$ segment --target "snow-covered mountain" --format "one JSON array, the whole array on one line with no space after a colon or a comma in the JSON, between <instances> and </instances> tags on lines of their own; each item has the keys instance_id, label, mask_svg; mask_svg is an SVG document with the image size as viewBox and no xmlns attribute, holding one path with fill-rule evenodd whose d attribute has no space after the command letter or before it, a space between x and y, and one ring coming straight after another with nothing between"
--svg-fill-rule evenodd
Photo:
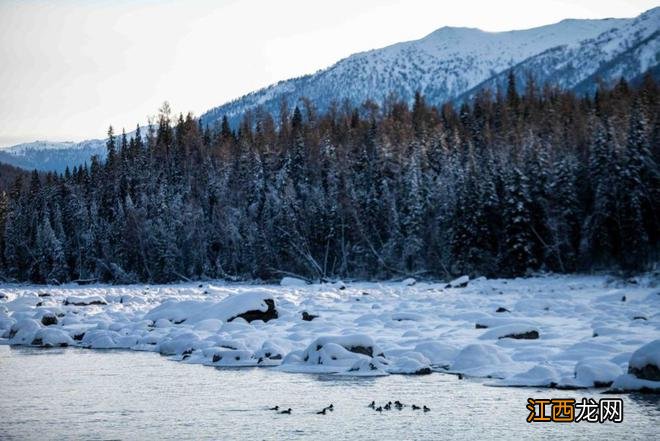
<instances>
[{"instance_id":1,"label":"snow-covered mountain","mask_svg":"<svg viewBox=\"0 0 660 441\"><path fill-rule=\"evenodd\" d=\"M578 20L570 19L551 25L526 30L503 32L485 32L478 29L443 27L421 39L352 55L317 73L280 82L208 111L201 117L204 123L212 124L225 115L235 124L245 112L261 106L267 111L277 115L283 100L291 107L303 97L310 99L321 112L333 103L347 100L356 105L367 99L382 101L391 93L410 102L418 89L430 102L437 104L462 97L479 86L492 86L514 66L518 74L532 74L540 82L550 81L569 88L588 89L593 87L598 77L608 80L622 76L633 78L660 64L659 42L660 8L655 8L635 18L628 19Z\"/></svg>"},{"instance_id":2,"label":"snow-covered mountain","mask_svg":"<svg viewBox=\"0 0 660 441\"><path fill-rule=\"evenodd\" d=\"M92 156L97 155L103 158L106 153L105 140L87 140L79 143L69 141L63 142L38 141L20 144L0 150L0 163L4 163L25 169L36 169L42 171L54 171L63 172L67 166L71 167L89 163Z\"/></svg>"},{"instance_id":3,"label":"snow-covered mountain","mask_svg":"<svg viewBox=\"0 0 660 441\"><path fill-rule=\"evenodd\" d=\"M213 125L226 115L234 127L246 112L260 107L276 116L284 100L291 109L305 96L321 111L327 110L332 103L346 100L355 105L370 99L380 103L391 94L410 102L416 90L423 93L428 102L435 104L470 99L480 88L493 88L503 85L511 67L519 78L521 88L530 73L539 84L551 83L580 92L593 91L599 81L612 82L622 76L633 81L648 70L660 77L660 6L631 19L578 20L570 19L554 24L531 29L505 32L487 32L471 28L443 27L420 39L352 55L325 69L310 75L279 82L208 111L201 116L203 124ZM91 140L78 143L33 142L0 150L0 161L24 168L62 171L66 167L88 162L92 155L105 156L104 140Z\"/></svg>"}]
</instances>

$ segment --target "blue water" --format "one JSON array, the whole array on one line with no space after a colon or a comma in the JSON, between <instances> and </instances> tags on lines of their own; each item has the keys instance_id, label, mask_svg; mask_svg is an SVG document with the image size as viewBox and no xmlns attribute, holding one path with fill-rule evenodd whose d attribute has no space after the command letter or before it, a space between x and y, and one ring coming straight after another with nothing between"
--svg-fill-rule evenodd
<instances>
[{"instance_id":1,"label":"blue water","mask_svg":"<svg viewBox=\"0 0 660 441\"><path fill-rule=\"evenodd\" d=\"M624 422L599 424L527 423L526 398L603 397L596 391L551 391L533 388L502 388L488 387L477 381L460 380L450 375L434 374L426 376L392 376L373 379L339 378L328 376L288 374L266 369L221 369L173 362L156 354L121 351L95 351L76 349L45 349L0 347L0 439L58 440L67 439L132 439L307 440L333 440L544 439L608 439L643 440L658 439L660 424L660 395L624 395ZM371 400L381 402L398 400L428 406L433 410L425 413L409 409L378 413L366 407ZM294 409L292 415L279 415L266 409L276 404ZM314 413L331 402L336 410L324 416Z\"/></svg>"}]
</instances>

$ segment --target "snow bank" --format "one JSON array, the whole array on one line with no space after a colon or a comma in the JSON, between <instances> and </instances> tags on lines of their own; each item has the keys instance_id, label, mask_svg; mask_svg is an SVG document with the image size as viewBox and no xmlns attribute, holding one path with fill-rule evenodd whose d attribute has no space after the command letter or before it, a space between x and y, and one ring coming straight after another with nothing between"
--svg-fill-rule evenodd
<instances>
[{"instance_id":1,"label":"snow bank","mask_svg":"<svg viewBox=\"0 0 660 441\"><path fill-rule=\"evenodd\" d=\"M49 288L46 297L42 287L21 286L0 286L6 298L0 301L0 343L45 347L72 346L97 349L126 349L155 352L179 361L219 367L270 367L291 372L317 372L338 375L373 376L395 374L419 374L437 371L493 378L497 385L549 387L602 387L613 381L612 387L624 390L658 388L657 369L659 360L660 298L657 294L657 282L630 284L612 282L601 276L546 276L511 280L485 279L472 280L462 289L445 289L445 283L355 283L317 284L295 283L295 290L289 287L215 283L202 288L196 283L156 286L61 286ZM308 321L301 318L303 310L320 318ZM511 312L497 313L499 307L505 307ZM515 340L514 336L532 338L536 340Z\"/></svg>"}]
</instances>

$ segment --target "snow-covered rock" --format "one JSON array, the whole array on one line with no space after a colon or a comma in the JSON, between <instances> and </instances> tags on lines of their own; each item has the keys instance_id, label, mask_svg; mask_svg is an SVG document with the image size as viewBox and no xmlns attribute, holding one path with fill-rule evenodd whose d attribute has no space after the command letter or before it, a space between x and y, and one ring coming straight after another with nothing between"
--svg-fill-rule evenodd
<instances>
[{"instance_id":1,"label":"snow-covered rock","mask_svg":"<svg viewBox=\"0 0 660 441\"><path fill-rule=\"evenodd\" d=\"M99 296L89 296L85 297L75 296L69 296L64 300L64 305L84 306L95 305L107 305L107 301L103 297Z\"/></svg>"},{"instance_id":2,"label":"snow-covered rock","mask_svg":"<svg viewBox=\"0 0 660 441\"><path fill-rule=\"evenodd\" d=\"M469 276L465 275L460 277L449 282L446 286L446 288L462 288L467 287L467 286L469 282Z\"/></svg>"},{"instance_id":3,"label":"snow-covered rock","mask_svg":"<svg viewBox=\"0 0 660 441\"><path fill-rule=\"evenodd\" d=\"M18 321L12 325L9 334L9 343L12 345L30 345L34 339L37 332L41 329L41 325L35 320L26 318Z\"/></svg>"},{"instance_id":4,"label":"snow-covered rock","mask_svg":"<svg viewBox=\"0 0 660 441\"><path fill-rule=\"evenodd\" d=\"M360 359L369 360L376 358L384 361L384 353L369 336L361 334L354 335L317 337L302 353L284 359L283 366L286 370L293 371L306 369L296 369L295 365L314 366L313 371L339 372L350 370Z\"/></svg>"},{"instance_id":5,"label":"snow-covered rock","mask_svg":"<svg viewBox=\"0 0 660 441\"><path fill-rule=\"evenodd\" d=\"M147 313L144 317L155 322L161 319L166 319L173 323L178 324L185 323L190 324L210 319L215 319L227 322L240 318L250 322L254 320L261 320L265 322L277 318L278 314L272 294L267 291L254 291L231 295L220 302L198 301L167 301Z\"/></svg>"},{"instance_id":6,"label":"snow-covered rock","mask_svg":"<svg viewBox=\"0 0 660 441\"><path fill-rule=\"evenodd\" d=\"M280 282L280 286L285 287L304 287L308 285L306 281L298 278L290 277L286 277L282 278Z\"/></svg>"},{"instance_id":7,"label":"snow-covered rock","mask_svg":"<svg viewBox=\"0 0 660 441\"><path fill-rule=\"evenodd\" d=\"M546 387L554 387L559 383L560 377L557 370L548 365L542 364L544 365L536 365L527 371L514 375L507 379L498 381L495 385L506 386Z\"/></svg>"},{"instance_id":8,"label":"snow-covered rock","mask_svg":"<svg viewBox=\"0 0 660 441\"><path fill-rule=\"evenodd\" d=\"M609 361L601 359L584 359L577 363L575 370L575 376L577 383L585 387L607 387L611 385L615 379L623 373L623 371L620 366Z\"/></svg>"},{"instance_id":9,"label":"snow-covered rock","mask_svg":"<svg viewBox=\"0 0 660 441\"><path fill-rule=\"evenodd\" d=\"M450 367L451 371L464 373L478 377L497 376L502 372L503 365L512 363L511 358L500 348L496 346L488 344L471 344L461 350Z\"/></svg>"},{"instance_id":10,"label":"snow-covered rock","mask_svg":"<svg viewBox=\"0 0 660 441\"><path fill-rule=\"evenodd\" d=\"M539 330L535 326L524 324L517 324L513 324L503 325L490 329L479 337L481 339L487 340L511 338L512 339L539 339Z\"/></svg>"},{"instance_id":11,"label":"snow-covered rock","mask_svg":"<svg viewBox=\"0 0 660 441\"><path fill-rule=\"evenodd\" d=\"M31 344L35 346L52 347L66 347L74 344L74 340L63 330L51 327L43 328L37 331Z\"/></svg>"},{"instance_id":12,"label":"snow-covered rock","mask_svg":"<svg viewBox=\"0 0 660 441\"><path fill-rule=\"evenodd\" d=\"M660 339L657 339L641 347L632 354L629 363L628 373L633 375L639 379L648 380L656 382L660 382Z\"/></svg>"}]
</instances>

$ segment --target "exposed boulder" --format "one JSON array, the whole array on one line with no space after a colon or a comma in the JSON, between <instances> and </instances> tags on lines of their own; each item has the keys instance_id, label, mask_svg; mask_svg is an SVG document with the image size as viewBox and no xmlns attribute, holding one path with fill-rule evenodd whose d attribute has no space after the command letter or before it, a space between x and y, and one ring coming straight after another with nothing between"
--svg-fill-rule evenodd
<instances>
[{"instance_id":1,"label":"exposed boulder","mask_svg":"<svg viewBox=\"0 0 660 441\"><path fill-rule=\"evenodd\" d=\"M45 326L57 325L58 321L57 316L53 313L52 312L48 312L43 315L41 319L41 323Z\"/></svg>"},{"instance_id":2,"label":"exposed boulder","mask_svg":"<svg viewBox=\"0 0 660 441\"><path fill-rule=\"evenodd\" d=\"M320 316L314 314L310 314L306 311L303 311L302 314L302 320L305 321L311 321Z\"/></svg>"},{"instance_id":3,"label":"exposed boulder","mask_svg":"<svg viewBox=\"0 0 660 441\"><path fill-rule=\"evenodd\" d=\"M263 301L267 306L265 311L261 308L249 310L232 317L227 320L231 321L237 318L241 318L245 320L249 323L255 320L261 320L267 322L270 320L278 318L279 314L275 307L275 302L273 298L269 299L263 299Z\"/></svg>"}]
</instances>

